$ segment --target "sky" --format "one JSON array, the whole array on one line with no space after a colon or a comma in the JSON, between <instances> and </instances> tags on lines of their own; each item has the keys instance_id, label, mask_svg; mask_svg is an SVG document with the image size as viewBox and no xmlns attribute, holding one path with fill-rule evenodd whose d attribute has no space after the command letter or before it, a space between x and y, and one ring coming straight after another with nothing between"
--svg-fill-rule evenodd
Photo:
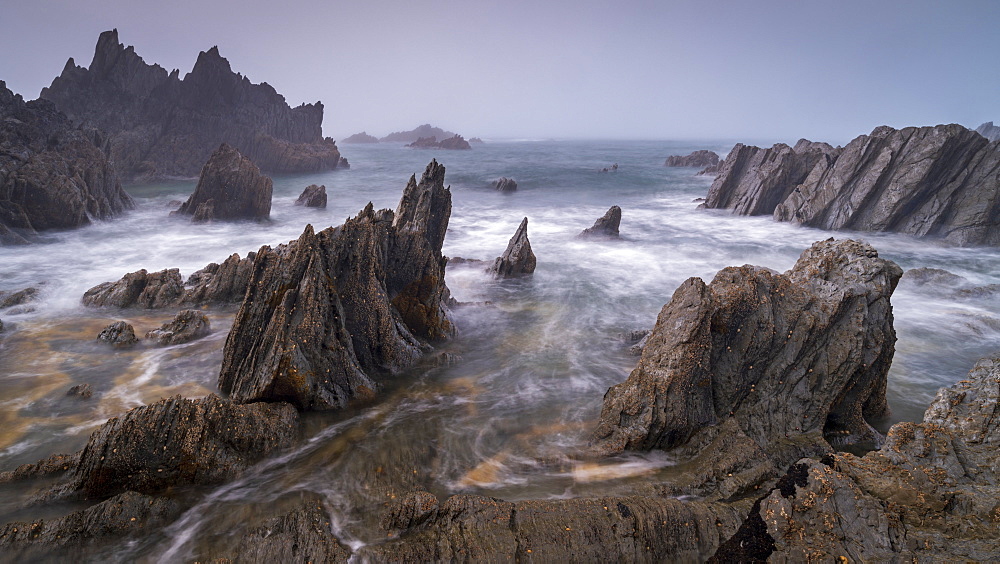
<instances>
[{"instance_id":1,"label":"sky","mask_svg":"<svg viewBox=\"0 0 1000 564\"><path fill-rule=\"evenodd\" d=\"M324 134L339 139L363 130L378 136L428 123L472 137L519 138L796 140L802 138L841 144L882 124L897 127L959 123L973 128L986 121L1000 122L1000 0L733 0L590 1L352 0L215 1L211 0L0 0L0 78L14 91L31 100L59 74L70 56L81 66L89 66L99 33L112 28L148 62L189 73L199 53L217 45L234 70L257 82L268 82L293 105L320 100L325 104Z\"/></svg>"}]
</instances>

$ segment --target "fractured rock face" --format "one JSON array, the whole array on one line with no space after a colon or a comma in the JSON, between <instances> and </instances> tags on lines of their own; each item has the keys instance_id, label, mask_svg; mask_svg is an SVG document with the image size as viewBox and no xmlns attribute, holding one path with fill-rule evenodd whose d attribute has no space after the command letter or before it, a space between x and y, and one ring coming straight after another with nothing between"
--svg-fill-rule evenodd
<instances>
[{"instance_id":1,"label":"fractured rock face","mask_svg":"<svg viewBox=\"0 0 1000 564\"><path fill-rule=\"evenodd\" d=\"M528 217L525 217L512 237L505 251L501 256L496 258L490 270L496 277L507 278L530 274L534 272L536 265L536 258L531 249L527 234Z\"/></svg>"},{"instance_id":2,"label":"fractured rock face","mask_svg":"<svg viewBox=\"0 0 1000 564\"><path fill-rule=\"evenodd\" d=\"M272 181L269 177L263 175L257 167L237 150L226 144L222 144L211 156L203 168L195 191L189 198L175 213L181 215L194 215L193 220L200 222L213 220L268 219L271 207Z\"/></svg>"},{"instance_id":3,"label":"fractured rock face","mask_svg":"<svg viewBox=\"0 0 1000 564\"><path fill-rule=\"evenodd\" d=\"M175 303L183 294L183 283L178 269L169 269L149 274L144 268L139 271L127 274L118 282L105 282L86 291L82 299L84 305L95 307L116 307L120 308L137 307L148 309L166 307Z\"/></svg>"},{"instance_id":4,"label":"fractured rock face","mask_svg":"<svg viewBox=\"0 0 1000 564\"><path fill-rule=\"evenodd\" d=\"M512 192L517 190L517 184L515 180L511 178L505 177L501 177L494 181L493 185L496 190L502 192Z\"/></svg>"},{"instance_id":5,"label":"fractured rock face","mask_svg":"<svg viewBox=\"0 0 1000 564\"><path fill-rule=\"evenodd\" d=\"M371 205L339 227L316 232L309 225L299 239L273 249L264 246L257 254L247 292L226 342L218 386L238 402L289 401L301 409L332 409L344 407L354 397L370 397L379 386L379 374L412 365L430 343L449 337L454 331L444 308L449 293L444 283L445 258L440 254L451 211L451 192L444 185L444 167L432 160L418 183L412 176L395 213L389 210L375 211Z\"/></svg>"},{"instance_id":6,"label":"fractured rock face","mask_svg":"<svg viewBox=\"0 0 1000 564\"><path fill-rule=\"evenodd\" d=\"M707 285L696 277L684 282L660 313L637 366L626 381L609 389L594 438L598 450L609 455L626 450L672 449L683 445L698 451L719 432L735 432L748 447L778 458L777 466L783 469L790 463L775 452L787 437L824 446L823 434L845 441L877 441L879 437L866 420L887 414L885 396L886 376L894 351L895 335L889 298L902 272L894 263L880 258L871 246L851 240L818 242L804 252L794 267L783 275L755 266L726 267Z\"/></svg>"},{"instance_id":7,"label":"fractured rock face","mask_svg":"<svg viewBox=\"0 0 1000 564\"><path fill-rule=\"evenodd\" d=\"M327 204L327 195L325 185L314 185L307 186L293 205L317 208L326 208Z\"/></svg>"},{"instance_id":8,"label":"fractured rock face","mask_svg":"<svg viewBox=\"0 0 1000 564\"><path fill-rule=\"evenodd\" d=\"M619 230L622 212L620 207L616 205L610 208L602 217L597 220L593 226L582 231L579 236L585 238L620 238Z\"/></svg>"}]
</instances>

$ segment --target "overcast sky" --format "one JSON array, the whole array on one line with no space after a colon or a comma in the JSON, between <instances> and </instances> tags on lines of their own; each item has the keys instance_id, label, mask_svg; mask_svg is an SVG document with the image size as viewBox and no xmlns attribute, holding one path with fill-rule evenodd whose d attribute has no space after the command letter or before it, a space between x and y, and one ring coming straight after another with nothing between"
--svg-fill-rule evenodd
<instances>
[{"instance_id":1,"label":"overcast sky","mask_svg":"<svg viewBox=\"0 0 1000 564\"><path fill-rule=\"evenodd\" d=\"M244 1L178 0L0 0L0 79L27 99L35 98L73 56L78 65L89 66L99 33L112 28L148 62L189 73L199 52L216 44L235 70L274 87L293 105L322 100L326 106L324 134L339 138L363 130L379 136L428 122L473 137L700 138L796 140L800 137L842 143L883 123L897 127L955 122L974 127L985 121L1000 121L1000 0L949 0L625 1L321 0Z\"/></svg>"}]
</instances>

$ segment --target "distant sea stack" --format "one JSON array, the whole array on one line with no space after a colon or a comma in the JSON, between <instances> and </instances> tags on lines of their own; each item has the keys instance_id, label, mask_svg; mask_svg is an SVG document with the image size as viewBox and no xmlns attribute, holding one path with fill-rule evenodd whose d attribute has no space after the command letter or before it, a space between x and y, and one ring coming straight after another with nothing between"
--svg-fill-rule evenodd
<instances>
[{"instance_id":1,"label":"distant sea stack","mask_svg":"<svg viewBox=\"0 0 1000 564\"><path fill-rule=\"evenodd\" d=\"M685 156L675 155L669 156L665 161L664 166L669 167L698 167L702 168L715 166L719 164L720 158L718 154L712 151L706 150L697 150Z\"/></svg>"},{"instance_id":2,"label":"distant sea stack","mask_svg":"<svg viewBox=\"0 0 1000 564\"><path fill-rule=\"evenodd\" d=\"M216 47L200 53L192 71L181 80L177 69L170 73L158 65L148 65L130 46L126 48L118 40L117 29L101 33L90 69L76 66L73 59L69 59L61 75L42 91L40 97L53 103L75 122L100 129L108 135L107 145L111 159L124 180L135 180L177 176L192 177L197 175L202 165L221 143L229 143L268 173L310 172L337 168L342 159L334 140L322 136L323 103L318 102L290 108L283 97L266 83L254 84L239 73L235 73Z\"/></svg>"},{"instance_id":3,"label":"distant sea stack","mask_svg":"<svg viewBox=\"0 0 1000 564\"><path fill-rule=\"evenodd\" d=\"M416 142L421 138L427 138L444 139L456 136L457 134L428 124L424 124L409 131L394 132L379 139L382 142L386 142L410 144Z\"/></svg>"},{"instance_id":4,"label":"distant sea stack","mask_svg":"<svg viewBox=\"0 0 1000 564\"><path fill-rule=\"evenodd\" d=\"M449 150L464 150L471 149L470 144L461 136L456 134L452 137L438 142L436 137L432 136L428 138L422 137L415 141L404 146L412 148L437 148Z\"/></svg>"},{"instance_id":5,"label":"distant sea stack","mask_svg":"<svg viewBox=\"0 0 1000 564\"><path fill-rule=\"evenodd\" d=\"M991 141L996 141L1000 140L1000 126L994 125L992 121L981 124L975 131Z\"/></svg>"},{"instance_id":6,"label":"distant sea stack","mask_svg":"<svg viewBox=\"0 0 1000 564\"><path fill-rule=\"evenodd\" d=\"M955 124L897 129L886 126L878 127L869 135L859 136L842 149L802 140L793 148L779 143L768 150L739 144L730 152L708 193L704 207L730 209L740 215L772 215L777 220L821 229L896 232L922 237L938 237L962 246L1000 245L1000 166L1000 145L964 127Z\"/></svg>"},{"instance_id":7,"label":"distant sea stack","mask_svg":"<svg viewBox=\"0 0 1000 564\"><path fill-rule=\"evenodd\" d=\"M197 222L217 220L239 220L243 219L260 220L269 218L273 186L270 178L262 174L256 165L234 148L223 143L211 156L203 168L195 191L189 198L175 213L181 215L191 215L193 220Z\"/></svg>"},{"instance_id":8,"label":"distant sea stack","mask_svg":"<svg viewBox=\"0 0 1000 564\"><path fill-rule=\"evenodd\" d=\"M133 199L122 189L119 177L104 152L99 147L104 143L99 131L77 128L47 100L25 102L21 96L13 93L0 80L0 245L27 243L30 236L42 230L74 228L89 224L92 219L108 219L134 207Z\"/></svg>"}]
</instances>

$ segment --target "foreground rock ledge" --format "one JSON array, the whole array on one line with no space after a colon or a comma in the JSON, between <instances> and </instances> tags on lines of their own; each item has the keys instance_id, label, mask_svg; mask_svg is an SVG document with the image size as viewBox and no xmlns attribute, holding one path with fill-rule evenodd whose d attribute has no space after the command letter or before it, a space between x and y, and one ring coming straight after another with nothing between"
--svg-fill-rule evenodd
<instances>
[{"instance_id":1,"label":"foreground rock ledge","mask_svg":"<svg viewBox=\"0 0 1000 564\"><path fill-rule=\"evenodd\" d=\"M411 176L395 214L390 210L375 211L371 205L343 225L316 233L310 225L297 240L276 248L262 247L255 257L247 293L225 344L218 387L237 402L288 401L303 410L339 409L355 398L369 398L379 387L379 375L413 364L431 343L450 337L453 329L444 307L449 294L444 281L445 258L440 254L451 211L451 191L444 186L445 167L432 160L418 183Z\"/></svg>"}]
</instances>

